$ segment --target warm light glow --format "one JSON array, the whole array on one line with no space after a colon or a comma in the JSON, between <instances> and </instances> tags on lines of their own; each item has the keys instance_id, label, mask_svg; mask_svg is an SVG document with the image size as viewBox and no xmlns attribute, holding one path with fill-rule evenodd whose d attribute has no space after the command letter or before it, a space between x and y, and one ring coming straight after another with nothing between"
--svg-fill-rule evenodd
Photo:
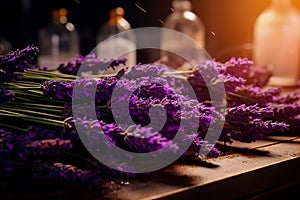
<instances>
[{"instance_id":1,"label":"warm light glow","mask_svg":"<svg viewBox=\"0 0 300 200\"><path fill-rule=\"evenodd\" d=\"M124 16L124 9L120 7L117 7L115 10L116 14L119 16Z\"/></svg>"},{"instance_id":2,"label":"warm light glow","mask_svg":"<svg viewBox=\"0 0 300 200\"><path fill-rule=\"evenodd\" d=\"M62 16L66 16L67 14L67 10L65 8L61 8L60 10L59 8L59 15Z\"/></svg>"},{"instance_id":3,"label":"warm light glow","mask_svg":"<svg viewBox=\"0 0 300 200\"><path fill-rule=\"evenodd\" d=\"M67 17L65 16L61 16L59 20L61 23L65 24L67 21Z\"/></svg>"},{"instance_id":4,"label":"warm light glow","mask_svg":"<svg viewBox=\"0 0 300 200\"><path fill-rule=\"evenodd\" d=\"M65 26L69 31L74 31L75 29L74 25L72 23L68 22Z\"/></svg>"},{"instance_id":5,"label":"warm light glow","mask_svg":"<svg viewBox=\"0 0 300 200\"><path fill-rule=\"evenodd\" d=\"M192 21L196 20L197 16L193 13L189 11L185 11L187 12L184 12L184 16L187 20L188 19Z\"/></svg>"},{"instance_id":6,"label":"warm light glow","mask_svg":"<svg viewBox=\"0 0 300 200\"><path fill-rule=\"evenodd\" d=\"M131 28L129 23L123 18L119 18L121 19L118 19L118 25L119 25L126 30L130 29Z\"/></svg>"}]
</instances>

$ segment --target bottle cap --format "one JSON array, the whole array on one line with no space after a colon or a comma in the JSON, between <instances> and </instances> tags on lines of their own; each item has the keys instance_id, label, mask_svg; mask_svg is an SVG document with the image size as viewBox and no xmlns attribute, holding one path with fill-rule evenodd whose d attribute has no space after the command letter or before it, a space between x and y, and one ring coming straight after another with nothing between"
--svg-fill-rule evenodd
<instances>
[{"instance_id":1,"label":"bottle cap","mask_svg":"<svg viewBox=\"0 0 300 200\"><path fill-rule=\"evenodd\" d=\"M124 15L125 13L123 8L119 7L115 8L110 10L110 18L124 17Z\"/></svg>"},{"instance_id":2,"label":"bottle cap","mask_svg":"<svg viewBox=\"0 0 300 200\"><path fill-rule=\"evenodd\" d=\"M190 11L192 7L191 2L187 0L174 0L172 4L172 5L176 12L177 11Z\"/></svg>"}]
</instances>

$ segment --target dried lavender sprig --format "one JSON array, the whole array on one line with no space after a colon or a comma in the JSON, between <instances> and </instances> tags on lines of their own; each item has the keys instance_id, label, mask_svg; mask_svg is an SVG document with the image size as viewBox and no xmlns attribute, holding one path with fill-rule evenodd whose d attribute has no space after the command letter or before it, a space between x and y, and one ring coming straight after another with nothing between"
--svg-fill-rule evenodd
<instances>
[{"instance_id":1,"label":"dried lavender sprig","mask_svg":"<svg viewBox=\"0 0 300 200\"><path fill-rule=\"evenodd\" d=\"M259 139L262 139L268 135L276 133L281 133L285 132L289 130L289 126L288 124L284 122L280 122L269 120L265 121L261 119L257 118L252 120L247 123L235 123L234 125L228 126L224 129L222 134L225 134L230 138L236 140L247 143L254 142ZM225 137L227 136L223 135L222 138L227 138Z\"/></svg>"},{"instance_id":2,"label":"dried lavender sprig","mask_svg":"<svg viewBox=\"0 0 300 200\"><path fill-rule=\"evenodd\" d=\"M243 104L250 105L256 104L256 102L259 106L264 107L268 106L269 103L276 101L277 97L281 95L282 89L281 87L266 89L250 85L245 85L247 86L238 87L234 93L229 93L228 96L227 100L228 102L228 106L235 106Z\"/></svg>"},{"instance_id":3,"label":"dried lavender sprig","mask_svg":"<svg viewBox=\"0 0 300 200\"><path fill-rule=\"evenodd\" d=\"M201 138L200 134L195 133L195 134L192 135L193 138L193 142L186 152L184 153L182 157L185 158L189 158L194 159L198 157L201 158L207 157L210 158L217 158L220 156L221 152L216 148L214 144L210 144L206 141L202 139ZM201 152L200 150L201 148Z\"/></svg>"},{"instance_id":4,"label":"dried lavender sprig","mask_svg":"<svg viewBox=\"0 0 300 200\"><path fill-rule=\"evenodd\" d=\"M113 77L109 77L96 81L89 78L85 78L76 80L70 83L70 82L61 81L57 80L52 80L46 81L41 85L41 89L45 96L51 99L63 99L71 102L73 93L74 86L76 86L76 90L82 92L82 94L75 97L73 98L79 98L86 99L90 98L91 93L96 90L96 95L95 99L96 103L105 103L110 100L112 92L114 87L117 82L117 79ZM97 88L91 88L97 84Z\"/></svg>"},{"instance_id":5,"label":"dried lavender sprig","mask_svg":"<svg viewBox=\"0 0 300 200\"><path fill-rule=\"evenodd\" d=\"M151 131L151 128L146 128L139 125L129 127L127 130L123 131L119 125L115 124L107 124L101 121L99 122L82 120L77 118L77 123L82 124L78 127L80 128L80 133L85 133L89 135L94 134L101 134L94 132L100 127L105 135L111 141L113 145L116 145L124 149L135 152L151 152L170 145L175 152L176 150L176 145L171 145L167 138L164 138L161 134ZM76 130L73 129L76 127L71 127L73 124L68 123L69 127L68 126L68 131L69 137L73 136L72 137L78 140L79 138L78 134ZM95 145L97 145L97 141L94 141ZM74 123L74 119L70 122ZM146 138L151 135L153 137ZM70 121L71 119L67 120Z\"/></svg>"},{"instance_id":6,"label":"dried lavender sprig","mask_svg":"<svg viewBox=\"0 0 300 200\"><path fill-rule=\"evenodd\" d=\"M28 63L35 62L40 49L34 45L30 45L32 46L27 46L26 48L19 50L21 49L18 49L14 51L9 52L9 53L4 55L0 55L0 66L8 65L17 67L19 65L17 64L23 63L30 62Z\"/></svg>"},{"instance_id":7,"label":"dried lavender sprig","mask_svg":"<svg viewBox=\"0 0 300 200\"><path fill-rule=\"evenodd\" d=\"M0 55L0 83L9 82L16 79L17 78L22 78L22 75L18 75L14 73L17 72L23 72L28 69L34 69L37 67L34 64L36 60L39 51L37 47L33 45L20 50L18 49L14 51L12 51L5 55Z\"/></svg>"},{"instance_id":8,"label":"dried lavender sprig","mask_svg":"<svg viewBox=\"0 0 300 200\"><path fill-rule=\"evenodd\" d=\"M58 80L49 80L51 81L46 81L41 85L41 89L46 97L50 98L51 99L55 98L56 99L65 99L70 100L72 97L73 88L73 84L71 83Z\"/></svg>"},{"instance_id":9,"label":"dried lavender sprig","mask_svg":"<svg viewBox=\"0 0 300 200\"><path fill-rule=\"evenodd\" d=\"M135 125L128 127L123 134L124 134L124 140L126 145L130 150L135 152L140 153L152 152L164 148L169 147L166 149L171 152L175 152L178 150L178 146L176 144L172 144L172 141L169 140L161 134L157 132L158 133L152 132L152 128L142 127L139 125Z\"/></svg>"},{"instance_id":10,"label":"dried lavender sprig","mask_svg":"<svg viewBox=\"0 0 300 200\"><path fill-rule=\"evenodd\" d=\"M247 77L249 74L250 69L253 67L254 63L253 61L248 59L249 58L244 58L238 57L240 58L232 57L231 59L224 63L226 69L226 73L227 73L233 76L238 77Z\"/></svg>"},{"instance_id":11,"label":"dried lavender sprig","mask_svg":"<svg viewBox=\"0 0 300 200\"><path fill-rule=\"evenodd\" d=\"M227 122L236 123L246 123L252 120L257 118L266 119L272 119L274 116L274 112L273 108L269 107L259 107L258 104L247 106L244 104L234 107L227 108L227 111L225 117Z\"/></svg>"},{"instance_id":12,"label":"dried lavender sprig","mask_svg":"<svg viewBox=\"0 0 300 200\"><path fill-rule=\"evenodd\" d=\"M283 121L289 125L289 127L288 134L297 135L299 135L300 125L300 113L299 115L285 119L285 121Z\"/></svg>"},{"instance_id":13,"label":"dried lavender sprig","mask_svg":"<svg viewBox=\"0 0 300 200\"><path fill-rule=\"evenodd\" d=\"M89 69L93 70L98 67L98 70L104 70L108 68L110 68L114 69L119 66L121 65L125 65L127 63L127 59L126 58L114 59L102 59L98 58L95 54L90 54L85 56L81 55L77 56L75 60L76 61L70 61L65 64L63 64L59 65L58 70L59 71L64 74L75 75L77 75L81 66L87 67ZM100 66L104 66L102 67L100 69Z\"/></svg>"},{"instance_id":14,"label":"dried lavender sprig","mask_svg":"<svg viewBox=\"0 0 300 200\"><path fill-rule=\"evenodd\" d=\"M52 139L38 140L33 142L29 142L25 147L25 151L28 157L36 159L37 158L54 157L63 154L64 152L72 150L73 148L72 144L70 140L65 140L57 138L56 139Z\"/></svg>"},{"instance_id":15,"label":"dried lavender sprig","mask_svg":"<svg viewBox=\"0 0 300 200\"><path fill-rule=\"evenodd\" d=\"M84 185L82 186L87 186L88 188L96 186L98 186L102 183L102 179L99 175L98 176L99 172L86 169L81 169L75 166L70 164L66 164L59 162L44 162L40 160L37 160L33 166L32 173L33 171L33 179L35 180L50 181L60 182L69 184L70 183L79 183Z\"/></svg>"},{"instance_id":16,"label":"dried lavender sprig","mask_svg":"<svg viewBox=\"0 0 300 200\"><path fill-rule=\"evenodd\" d=\"M294 103L290 104L270 104L269 107L273 109L274 113L274 119L276 120L285 121L286 119L295 117L299 115L300 113L300 104L298 103Z\"/></svg>"},{"instance_id":17,"label":"dried lavender sprig","mask_svg":"<svg viewBox=\"0 0 300 200\"><path fill-rule=\"evenodd\" d=\"M291 104L298 103L300 99L300 90L298 89L296 89L291 92L286 93L288 94L283 94L277 97L275 101L270 103L279 104Z\"/></svg>"},{"instance_id":18,"label":"dried lavender sprig","mask_svg":"<svg viewBox=\"0 0 300 200\"><path fill-rule=\"evenodd\" d=\"M26 136L32 141L40 140L49 139L63 138L63 128L56 127L44 125L31 125L27 127Z\"/></svg>"},{"instance_id":19,"label":"dried lavender sprig","mask_svg":"<svg viewBox=\"0 0 300 200\"><path fill-rule=\"evenodd\" d=\"M232 57L231 59L224 63L226 69L226 73L238 78L239 77L243 78L245 81L245 85L251 85L259 87L265 87L267 84L269 80L272 75L272 71L265 66L255 66L254 62L253 61L246 58L237 57Z\"/></svg>"}]
</instances>

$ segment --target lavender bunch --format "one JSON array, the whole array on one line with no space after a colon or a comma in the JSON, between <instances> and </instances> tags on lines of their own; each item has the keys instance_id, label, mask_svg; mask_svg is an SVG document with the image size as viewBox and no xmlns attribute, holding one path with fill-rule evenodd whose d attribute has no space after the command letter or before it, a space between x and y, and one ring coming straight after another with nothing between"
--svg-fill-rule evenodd
<instances>
[{"instance_id":1,"label":"lavender bunch","mask_svg":"<svg viewBox=\"0 0 300 200\"><path fill-rule=\"evenodd\" d=\"M71 164L66 164L59 162L44 162L40 160L37 160L34 164L32 169L33 175L33 180L44 181L50 182L48 181L67 183L79 183L89 188L93 187L98 186L102 183L102 179L99 175L99 172L87 169L82 169L75 166Z\"/></svg>"},{"instance_id":2,"label":"lavender bunch","mask_svg":"<svg viewBox=\"0 0 300 200\"><path fill-rule=\"evenodd\" d=\"M288 130L289 126L289 125L283 122L275 122L270 120L268 121L264 121L261 119L255 119L246 124L238 124L240 125L235 124L235 128L233 130L229 131L230 137L230 138L243 142L255 142L256 140L265 138L266 135L270 135L270 134L286 132Z\"/></svg>"},{"instance_id":3,"label":"lavender bunch","mask_svg":"<svg viewBox=\"0 0 300 200\"><path fill-rule=\"evenodd\" d=\"M0 55L0 83L9 82L14 80L20 77L15 73L18 72L23 72L28 69L35 69L38 67L35 65L37 56L39 52L38 48L37 47L32 45L20 50L18 49L14 51L12 51L5 55Z\"/></svg>"},{"instance_id":4,"label":"lavender bunch","mask_svg":"<svg viewBox=\"0 0 300 200\"><path fill-rule=\"evenodd\" d=\"M226 67L224 64L217 62L213 60L209 60L196 66L196 71L190 74L188 74L187 79L191 85L194 89L199 101L202 102L212 100L210 99L209 88L217 94L222 94L222 89L224 85L225 92L228 93L234 91L238 87L244 85L246 81L245 79L239 76L235 76L231 74L226 71ZM222 101L222 99L219 100Z\"/></svg>"},{"instance_id":5,"label":"lavender bunch","mask_svg":"<svg viewBox=\"0 0 300 200\"><path fill-rule=\"evenodd\" d=\"M108 124L102 121L93 121L82 119L77 119L77 123L80 123L79 130L74 127L68 127L69 135L70 133L78 135L78 132L86 134L97 140L91 141L90 145L95 146L98 144L97 139L100 139L98 129L100 127L104 135L108 138L111 143L110 145L116 145L126 150L136 152L151 152L167 146L171 143L167 138L163 137L160 133L154 132L150 128L142 127L139 125L128 127L125 131L117 124L112 123ZM176 152L176 145L171 145L174 149ZM70 126L74 125L74 120L72 124L67 124Z\"/></svg>"},{"instance_id":6,"label":"lavender bunch","mask_svg":"<svg viewBox=\"0 0 300 200\"><path fill-rule=\"evenodd\" d=\"M219 141L222 141L232 143L231 139L236 140L243 142L254 142L259 139L261 139L268 135L276 133L281 133L285 132L289 130L289 126L287 123L274 119L274 109L267 107L260 108L258 104L251 106L247 106L244 104L239 106L228 108L226 114L225 119L226 117L226 123Z\"/></svg>"},{"instance_id":7,"label":"lavender bunch","mask_svg":"<svg viewBox=\"0 0 300 200\"><path fill-rule=\"evenodd\" d=\"M89 78L85 78L76 80L72 82L69 82L57 80L52 80L46 81L41 85L41 89L44 95L50 99L56 99L68 101L72 101L74 87L76 86L78 91L82 91L82 94L75 97L80 100L84 100L89 99L91 94L94 89L93 87L96 85L96 95L95 100L96 104L106 104L110 100L113 89L116 83L117 79L113 77L108 77L97 81L93 80Z\"/></svg>"},{"instance_id":8,"label":"lavender bunch","mask_svg":"<svg viewBox=\"0 0 300 200\"><path fill-rule=\"evenodd\" d=\"M31 125L27 127L26 135L30 140L31 141L43 140L50 139L63 138L63 128L46 125Z\"/></svg>"},{"instance_id":9,"label":"lavender bunch","mask_svg":"<svg viewBox=\"0 0 300 200\"><path fill-rule=\"evenodd\" d=\"M73 89L73 85L72 83L58 80L48 80L50 81L45 81L41 86L41 90L43 91L44 95L50 99L54 99L54 98L58 99L71 100Z\"/></svg>"},{"instance_id":10,"label":"lavender bunch","mask_svg":"<svg viewBox=\"0 0 300 200\"><path fill-rule=\"evenodd\" d=\"M224 63L226 69L226 73L236 77L240 77L246 80L245 85L252 85L257 87L261 87L261 88L266 86L269 80L272 75L272 71L265 66L255 66L255 63L247 58L237 58L233 57L228 61Z\"/></svg>"},{"instance_id":11,"label":"lavender bunch","mask_svg":"<svg viewBox=\"0 0 300 200\"><path fill-rule=\"evenodd\" d=\"M61 154L65 152L73 149L72 144L69 140L59 139L60 138L50 139L38 140L32 141L28 138L26 134L22 133L17 133L4 130L6 129L1 129L0 132L2 140L1 150L2 154L10 158L10 159L14 159L24 161L35 159L39 157L53 157Z\"/></svg>"},{"instance_id":12,"label":"lavender bunch","mask_svg":"<svg viewBox=\"0 0 300 200\"><path fill-rule=\"evenodd\" d=\"M26 146L25 151L28 156L28 157L32 157L36 159L38 158L53 157L60 155L68 151L71 151L73 148L72 144L70 140L66 140L55 138L57 139L50 139L40 140L28 143Z\"/></svg>"},{"instance_id":13,"label":"lavender bunch","mask_svg":"<svg viewBox=\"0 0 300 200\"><path fill-rule=\"evenodd\" d=\"M275 88L266 89L258 87L256 87L252 85L246 85L248 86L244 86L238 87L234 93L229 93L228 96L227 101L229 106L235 106L243 104L250 105L256 104L256 102L259 106L266 107L267 107L269 103L276 102L276 101L280 96L282 92L282 88L279 87Z\"/></svg>"},{"instance_id":14,"label":"lavender bunch","mask_svg":"<svg viewBox=\"0 0 300 200\"><path fill-rule=\"evenodd\" d=\"M268 106L273 109L274 113L273 119L279 121L283 122L289 125L289 130L286 132L295 135L293 134L298 134L299 127L300 111L300 104L292 101L293 102L285 103L270 103Z\"/></svg>"},{"instance_id":15,"label":"lavender bunch","mask_svg":"<svg viewBox=\"0 0 300 200\"><path fill-rule=\"evenodd\" d=\"M131 152L142 153L153 152L167 147L170 153L178 151L179 145L172 140L179 131L185 132L180 139L185 140L192 137L193 142L182 158L194 159L205 156L216 158L222 153L212 144L204 139L210 129L214 135L218 133L209 125L217 125L221 122L226 122L218 141L226 143L231 143L236 140L243 142L253 142L270 134L293 132L299 129L300 119L299 93L295 93L285 96L281 95L281 88L263 89L271 75L268 70L255 68L253 61L246 58L233 58L224 63L211 60L199 64L194 71L186 72L174 72L159 64L136 65L129 70L125 68L126 59L99 59L95 55L79 56L73 61L63 64L58 67L60 74L46 71L33 70L38 49L33 46L18 50L0 58L0 82L5 89L0 90L1 120L0 127L9 128L0 130L0 169L5 172L14 171L18 164L31 163L34 176L37 180L72 182L99 184L103 178L110 178L124 174L108 168L95 160L84 147L81 141L82 137L86 137L89 147L94 148L99 148L99 143L105 136L108 140L105 145L109 147L114 145ZM211 100L208 88L213 88L213 92L220 93L223 84L225 88L227 105L225 116L219 113L216 108L211 106ZM197 99L192 100L185 96L186 83L190 83L196 93ZM115 71L117 67L124 67L115 74L100 76L101 70L110 68ZM19 125L14 128L14 122L4 123L5 117L15 118ZM86 78L75 76L80 72L86 73ZM160 121L155 119L165 119L164 125L160 128ZM18 76L24 77L23 81L15 81ZM87 162L86 168L82 168L82 161ZM112 96L114 91L119 91L120 95ZM76 100L78 105L72 106L72 100ZM78 95L73 95L74 88L78 90ZM114 117L113 109L120 112ZM123 105L129 106L127 110L122 109ZM107 159L116 159L108 154ZM220 104L225 100L220 97ZM91 108L90 103L96 104ZM161 129L155 131L156 126ZM120 166L121 171L125 166ZM90 95L95 93L94 98Z\"/></svg>"},{"instance_id":16,"label":"lavender bunch","mask_svg":"<svg viewBox=\"0 0 300 200\"><path fill-rule=\"evenodd\" d=\"M225 63L221 63L214 60L209 60L199 64L194 72L188 74L187 78L191 84L194 88L198 97L199 101L205 101L210 100L208 88L209 87L213 88L217 93L220 87L221 88L219 84L224 84L225 88L225 91L228 96L229 103L232 101L236 101L235 105L242 104L249 98L252 100L251 104L254 104L256 99L254 99L252 95L256 95L250 90L255 90L262 89L268 82L271 76L271 72L269 70L255 67L254 62L246 58L236 58L234 57Z\"/></svg>"},{"instance_id":17,"label":"lavender bunch","mask_svg":"<svg viewBox=\"0 0 300 200\"><path fill-rule=\"evenodd\" d=\"M80 55L74 60L76 61L70 61L65 64L60 64L57 70L62 73L65 74L73 75L77 75L81 66L88 67L86 68L92 70L96 69L100 69L104 70L110 68L115 69L115 68L126 64L127 60L126 58L114 59L100 59L94 54L90 54L85 56Z\"/></svg>"}]
</instances>

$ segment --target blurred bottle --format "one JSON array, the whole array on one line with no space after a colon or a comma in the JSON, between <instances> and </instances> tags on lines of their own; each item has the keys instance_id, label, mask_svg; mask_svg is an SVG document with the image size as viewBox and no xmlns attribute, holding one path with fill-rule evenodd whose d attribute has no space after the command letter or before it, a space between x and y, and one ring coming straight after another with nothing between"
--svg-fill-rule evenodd
<instances>
[{"instance_id":1,"label":"blurred bottle","mask_svg":"<svg viewBox=\"0 0 300 200\"><path fill-rule=\"evenodd\" d=\"M270 65L273 73L273 75L269 81L269 85L286 86L295 86L300 74L300 68L299 64L300 58L300 12L292 5L290 0L272 0L271 5L262 12L258 17L255 23L254 31L253 52L253 59L256 63L256 65Z\"/></svg>"},{"instance_id":2,"label":"blurred bottle","mask_svg":"<svg viewBox=\"0 0 300 200\"><path fill-rule=\"evenodd\" d=\"M131 67L136 65L137 56L136 49L136 39L134 34L131 30L130 32L131 26L129 23L124 17L125 12L123 8L117 6L117 8L110 10L109 17L108 21L100 28L97 34L97 57L108 59L117 57L111 55L116 55L120 57L126 57L128 60L127 67ZM121 36L117 34L122 33Z\"/></svg>"},{"instance_id":3,"label":"blurred bottle","mask_svg":"<svg viewBox=\"0 0 300 200\"><path fill-rule=\"evenodd\" d=\"M80 52L79 40L79 36L77 31L72 23L68 21L67 16L67 11L65 8L63 8L52 10L51 15L51 22L45 26L40 29L38 33L38 44L40 52L38 59L38 64L41 66L46 66L50 69L55 69L61 64L67 62L76 58Z\"/></svg>"},{"instance_id":4,"label":"blurred bottle","mask_svg":"<svg viewBox=\"0 0 300 200\"><path fill-rule=\"evenodd\" d=\"M185 34L195 40L196 44L194 45L199 45L204 48L205 46L205 27L202 21L196 14L192 12L192 6L190 0L173 0L172 5L173 9L174 9L172 13L168 16L166 18L164 22L163 27L164 28L172 29ZM191 48L190 44L187 44L183 41L176 41L173 35L168 33L164 32L161 39L161 44L162 48L173 49L179 49L183 51L190 51L190 56L194 57L198 55L192 55L196 52L193 50L197 47L192 46ZM174 68L178 69L184 64L184 60L178 56L171 53L165 51L161 51L161 58L164 63Z\"/></svg>"},{"instance_id":5,"label":"blurred bottle","mask_svg":"<svg viewBox=\"0 0 300 200\"><path fill-rule=\"evenodd\" d=\"M0 35L0 55L4 55L8 53L12 50L12 46L11 45L5 38Z\"/></svg>"}]
</instances>

